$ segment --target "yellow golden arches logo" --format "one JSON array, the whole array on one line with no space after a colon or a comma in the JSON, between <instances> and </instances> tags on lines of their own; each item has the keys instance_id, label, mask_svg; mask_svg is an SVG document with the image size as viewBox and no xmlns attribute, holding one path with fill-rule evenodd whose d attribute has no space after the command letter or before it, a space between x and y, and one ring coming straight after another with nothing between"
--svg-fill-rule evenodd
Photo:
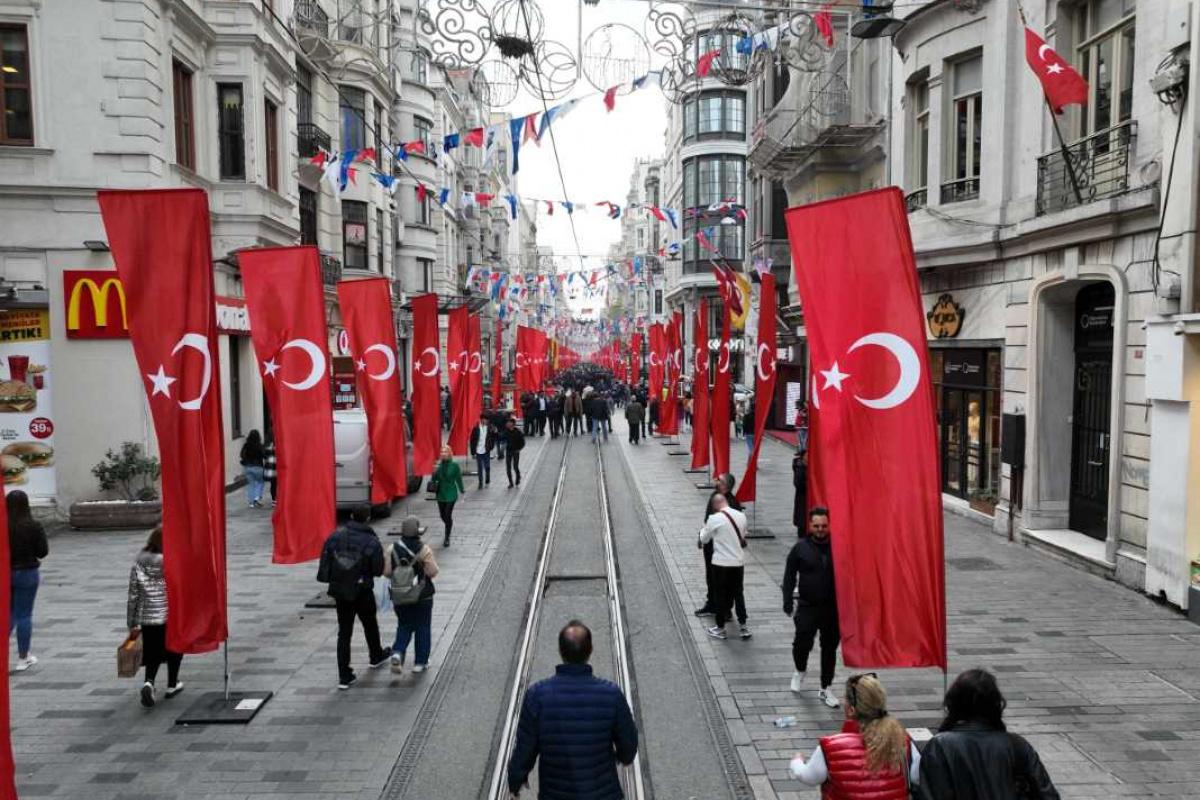
<instances>
[{"instance_id":1,"label":"yellow golden arches logo","mask_svg":"<svg viewBox=\"0 0 1200 800\"><path fill-rule=\"evenodd\" d=\"M106 328L108 323L108 292L115 289L119 300L121 312L121 330L128 330L125 292L120 280L114 277L105 279L101 285L90 278L83 278L77 281L73 287L68 301L67 330L76 331L80 329L80 307L84 289L88 291L93 309L96 327Z\"/></svg>"}]
</instances>

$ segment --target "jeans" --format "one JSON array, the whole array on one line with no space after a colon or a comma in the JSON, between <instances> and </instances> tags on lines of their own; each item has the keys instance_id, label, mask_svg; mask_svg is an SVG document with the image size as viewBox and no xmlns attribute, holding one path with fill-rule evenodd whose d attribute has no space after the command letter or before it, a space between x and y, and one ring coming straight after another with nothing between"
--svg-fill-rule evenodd
<instances>
[{"instance_id":1,"label":"jeans","mask_svg":"<svg viewBox=\"0 0 1200 800\"><path fill-rule=\"evenodd\" d=\"M514 483L514 470L515 472L515 481L518 486L521 478L520 465L520 451L516 450L509 450L506 454L505 459L506 471L510 488Z\"/></svg>"},{"instance_id":2,"label":"jeans","mask_svg":"<svg viewBox=\"0 0 1200 800\"><path fill-rule=\"evenodd\" d=\"M339 680L348 680L354 673L350 666L351 640L356 616L360 620L368 647L370 663L377 663L386 655L380 642L376 602L371 583L360 585L357 598L353 601L335 598L338 625L337 648L337 657Z\"/></svg>"},{"instance_id":3,"label":"jeans","mask_svg":"<svg viewBox=\"0 0 1200 800\"><path fill-rule=\"evenodd\" d=\"M393 607L397 617L396 635L392 648L392 653L400 655L402 664L411 638L415 635L415 665L427 665L431 648L431 623L433 599L429 598L413 604Z\"/></svg>"},{"instance_id":4,"label":"jeans","mask_svg":"<svg viewBox=\"0 0 1200 800\"><path fill-rule=\"evenodd\" d=\"M262 466L248 465L244 467L244 473L247 480L247 500L250 505L261 501L264 490L264 470Z\"/></svg>"},{"instance_id":5,"label":"jeans","mask_svg":"<svg viewBox=\"0 0 1200 800\"><path fill-rule=\"evenodd\" d=\"M715 619L717 627L723 627L732 618L735 605L739 624L745 625L747 617L744 596L744 567L725 567L717 565L712 565L714 587L716 598Z\"/></svg>"},{"instance_id":6,"label":"jeans","mask_svg":"<svg viewBox=\"0 0 1200 800\"><path fill-rule=\"evenodd\" d=\"M497 436L496 445L496 455L498 459L503 459L505 455L507 445L507 441L504 435Z\"/></svg>"},{"instance_id":7,"label":"jeans","mask_svg":"<svg viewBox=\"0 0 1200 800\"><path fill-rule=\"evenodd\" d=\"M754 448L755 444L755 437L753 433L746 434L746 440L748 451L748 453L753 453Z\"/></svg>"},{"instance_id":8,"label":"jeans","mask_svg":"<svg viewBox=\"0 0 1200 800\"><path fill-rule=\"evenodd\" d=\"M439 515L445 526L445 540L449 542L453 527L453 510L455 505L454 501L448 502L438 501Z\"/></svg>"},{"instance_id":9,"label":"jeans","mask_svg":"<svg viewBox=\"0 0 1200 800\"><path fill-rule=\"evenodd\" d=\"M143 651L143 663L145 670L145 681L153 684L162 663L166 662L168 673L168 688L177 686L182 657L182 654L172 652L167 649L166 642L166 624L162 625L142 625Z\"/></svg>"},{"instance_id":10,"label":"jeans","mask_svg":"<svg viewBox=\"0 0 1200 800\"><path fill-rule=\"evenodd\" d=\"M836 607L806 607L802 606L797 608L794 618L795 632L793 643L793 657L795 669L800 672L806 672L808 659L815 639L819 631L821 673L820 680L821 688L827 688L832 685L836 662L836 654L840 639L839 623Z\"/></svg>"},{"instance_id":11,"label":"jeans","mask_svg":"<svg viewBox=\"0 0 1200 800\"><path fill-rule=\"evenodd\" d=\"M490 483L490 468L491 458L490 453L478 454L475 455L478 479L478 488L482 489L486 483Z\"/></svg>"},{"instance_id":12,"label":"jeans","mask_svg":"<svg viewBox=\"0 0 1200 800\"><path fill-rule=\"evenodd\" d=\"M14 628L17 632L18 648L18 655L28 655L30 648L32 632L32 620L34 603L40 580L39 568L17 569L11 571L11 604L10 637Z\"/></svg>"}]
</instances>

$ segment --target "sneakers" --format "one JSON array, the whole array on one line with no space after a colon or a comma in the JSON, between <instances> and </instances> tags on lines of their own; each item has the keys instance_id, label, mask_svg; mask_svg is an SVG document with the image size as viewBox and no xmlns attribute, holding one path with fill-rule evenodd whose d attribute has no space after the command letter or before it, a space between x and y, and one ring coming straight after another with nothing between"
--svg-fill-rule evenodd
<instances>
[{"instance_id":1,"label":"sneakers","mask_svg":"<svg viewBox=\"0 0 1200 800\"><path fill-rule=\"evenodd\" d=\"M400 654L393 651L390 657L390 661L392 666L394 667L403 665L403 656Z\"/></svg>"},{"instance_id":2,"label":"sneakers","mask_svg":"<svg viewBox=\"0 0 1200 800\"><path fill-rule=\"evenodd\" d=\"M338 686L338 690L348 690L357 680L357 675L351 674L348 678L340 680Z\"/></svg>"},{"instance_id":3,"label":"sneakers","mask_svg":"<svg viewBox=\"0 0 1200 800\"><path fill-rule=\"evenodd\" d=\"M818 699L831 709L835 709L839 707L840 703L831 688L826 687L819 690L818 693Z\"/></svg>"},{"instance_id":4,"label":"sneakers","mask_svg":"<svg viewBox=\"0 0 1200 800\"><path fill-rule=\"evenodd\" d=\"M709 604L695 610L694 615L698 617L715 616L715 610Z\"/></svg>"},{"instance_id":5,"label":"sneakers","mask_svg":"<svg viewBox=\"0 0 1200 800\"><path fill-rule=\"evenodd\" d=\"M18 658L12 669L15 672L22 672L29 669L38 662L37 657L29 653L25 658Z\"/></svg>"},{"instance_id":6,"label":"sneakers","mask_svg":"<svg viewBox=\"0 0 1200 800\"><path fill-rule=\"evenodd\" d=\"M424 672L428 668L428 664L415 664L412 668L412 673L416 674Z\"/></svg>"},{"instance_id":7,"label":"sneakers","mask_svg":"<svg viewBox=\"0 0 1200 800\"><path fill-rule=\"evenodd\" d=\"M753 634L748 625L744 624L739 625L740 631L740 639L747 640L751 638Z\"/></svg>"},{"instance_id":8,"label":"sneakers","mask_svg":"<svg viewBox=\"0 0 1200 800\"><path fill-rule=\"evenodd\" d=\"M378 658L370 663L370 669L376 669L386 664L392 656L392 652L391 648L385 648L380 654Z\"/></svg>"},{"instance_id":9,"label":"sneakers","mask_svg":"<svg viewBox=\"0 0 1200 800\"><path fill-rule=\"evenodd\" d=\"M790 690L794 693L799 693L801 690L802 684L806 676L806 672L794 671L790 684Z\"/></svg>"},{"instance_id":10,"label":"sneakers","mask_svg":"<svg viewBox=\"0 0 1200 800\"><path fill-rule=\"evenodd\" d=\"M707 632L710 637L720 640L726 640L728 637L723 627L714 626L707 629Z\"/></svg>"},{"instance_id":11,"label":"sneakers","mask_svg":"<svg viewBox=\"0 0 1200 800\"><path fill-rule=\"evenodd\" d=\"M143 706L147 708L153 707L156 703L155 688L153 683L146 681L143 685L140 691L140 701Z\"/></svg>"},{"instance_id":12,"label":"sneakers","mask_svg":"<svg viewBox=\"0 0 1200 800\"><path fill-rule=\"evenodd\" d=\"M169 699L181 693L184 689L184 683L180 681L173 686L168 686L165 693L165 698Z\"/></svg>"}]
</instances>

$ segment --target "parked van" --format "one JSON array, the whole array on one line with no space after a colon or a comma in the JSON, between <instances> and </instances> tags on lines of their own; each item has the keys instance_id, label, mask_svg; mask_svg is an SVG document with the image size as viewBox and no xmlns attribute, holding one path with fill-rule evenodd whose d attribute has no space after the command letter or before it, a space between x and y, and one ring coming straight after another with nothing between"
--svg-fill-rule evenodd
<instances>
[{"instance_id":1,"label":"parked van","mask_svg":"<svg viewBox=\"0 0 1200 800\"><path fill-rule=\"evenodd\" d=\"M334 430L336 490L337 508L347 508L371 501L371 463L366 412L362 409L334 410ZM421 476L413 476L412 443L405 422L406 464L408 477L407 490L409 494L419 492L422 481Z\"/></svg>"}]
</instances>

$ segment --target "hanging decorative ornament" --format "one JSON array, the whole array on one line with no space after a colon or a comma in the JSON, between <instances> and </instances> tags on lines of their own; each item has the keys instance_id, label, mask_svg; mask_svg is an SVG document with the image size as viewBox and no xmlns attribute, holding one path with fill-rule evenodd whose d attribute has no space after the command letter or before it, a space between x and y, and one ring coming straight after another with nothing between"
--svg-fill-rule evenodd
<instances>
[{"instance_id":1,"label":"hanging decorative ornament","mask_svg":"<svg viewBox=\"0 0 1200 800\"><path fill-rule=\"evenodd\" d=\"M695 64L682 56L678 56L667 62L662 69L660 84L664 97L670 102L677 105L682 105L688 96L698 88L699 80L695 75Z\"/></svg>"},{"instance_id":2,"label":"hanging decorative ornament","mask_svg":"<svg viewBox=\"0 0 1200 800\"><path fill-rule=\"evenodd\" d=\"M543 36L545 24L541 10L533 0L499 0L490 14L489 21L492 41L506 58L519 59L532 55Z\"/></svg>"},{"instance_id":3,"label":"hanging decorative ornament","mask_svg":"<svg viewBox=\"0 0 1200 800\"><path fill-rule=\"evenodd\" d=\"M651 3L644 29L646 37L653 51L669 59L683 56L688 50L688 43L696 37L697 26L694 14L686 4L672 0L657 0Z\"/></svg>"},{"instance_id":4,"label":"hanging decorative ornament","mask_svg":"<svg viewBox=\"0 0 1200 800\"><path fill-rule=\"evenodd\" d=\"M591 32L583 44L581 54L582 72L592 86L601 91L606 91L612 87L619 87L617 94L627 94L633 90L632 81L647 74L650 64L649 47L644 37L637 31L626 25L614 23L604 25Z\"/></svg>"},{"instance_id":5,"label":"hanging decorative ornament","mask_svg":"<svg viewBox=\"0 0 1200 800\"><path fill-rule=\"evenodd\" d=\"M506 62L496 59L488 59L477 68L477 87L481 93L481 98L485 105L494 110L507 106L515 100L518 90L519 76L516 70Z\"/></svg>"},{"instance_id":6,"label":"hanging decorative ornament","mask_svg":"<svg viewBox=\"0 0 1200 800\"><path fill-rule=\"evenodd\" d=\"M825 64L829 51L820 35L819 31L811 14L802 12L791 15L781 27L778 51L782 59L787 65L799 70L810 72L820 70Z\"/></svg>"},{"instance_id":7,"label":"hanging decorative ornament","mask_svg":"<svg viewBox=\"0 0 1200 800\"><path fill-rule=\"evenodd\" d=\"M737 86L747 85L761 74L770 55L767 51L757 52L752 47L750 53L746 53L738 44L752 39L761 27L753 18L738 12L732 12L724 17L708 34L709 46L714 49L719 48L720 52L713 62L711 74L726 85Z\"/></svg>"},{"instance_id":8,"label":"hanging decorative ornament","mask_svg":"<svg viewBox=\"0 0 1200 800\"><path fill-rule=\"evenodd\" d=\"M554 102L564 98L572 91L578 79L579 73L579 66L573 53L568 47L554 40L547 40L538 44L534 53L522 59L520 63L519 74L521 82L533 96L549 102Z\"/></svg>"},{"instance_id":9,"label":"hanging decorative ornament","mask_svg":"<svg viewBox=\"0 0 1200 800\"><path fill-rule=\"evenodd\" d=\"M423 0L418 16L418 26L422 34L429 37L432 60L448 69L457 70L476 65L482 62L490 46L491 34L488 17L479 0Z\"/></svg>"}]
</instances>

